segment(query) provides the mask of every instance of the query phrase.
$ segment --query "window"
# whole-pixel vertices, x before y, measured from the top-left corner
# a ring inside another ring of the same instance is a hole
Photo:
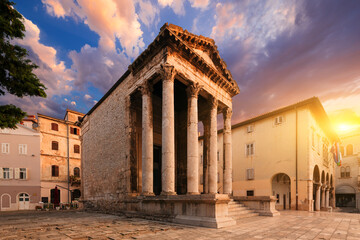
[[[75,135],[79,135],[80,131],[78,128],[76,128],[70,127],[70,133]]]
[[[74,176],[76,177],[80,177],[80,169],[77,167],[75,167],[74,170]]]
[[[254,196],[254,190],[247,190],[247,196]]]
[[[246,146],[246,156],[250,156],[254,155],[254,144],[252,143],[248,144]]]
[[[24,155],[28,154],[27,153],[27,144],[19,144],[19,154]]]
[[[58,131],[58,124],[56,123],[51,123],[51,130]]]
[[[80,146],[78,145],[74,145],[74,153],[80,153]]]
[[[279,125],[279,124],[283,123],[283,116],[279,116],[275,118],[275,125]]]
[[[350,166],[347,166],[346,169],[346,174],[345,174],[347,178],[350,178]]]
[[[340,172],[341,170],[341,178],[345,178],[345,168],[343,167],[342,166]]]
[[[246,169],[246,174],[247,180],[253,180],[254,178],[254,169],[252,168],[248,169]]]
[[[346,155],[348,156],[353,155],[353,146],[354,145],[350,144],[346,146]]]
[[[276,194],[277,202],[278,203],[280,203],[280,199],[279,194]]]
[[[20,172],[19,179],[27,179],[27,169],[25,168],[20,168]]]
[[[58,177],[59,175],[59,167],[56,165],[52,165],[52,176],[54,177]]]
[[[58,142],[56,141],[52,141],[52,150],[58,150]]]
[[[12,178],[11,174],[12,176],[10,169],[11,168],[3,168],[3,178],[6,179],[11,179]]]
[[[78,116],[78,121],[80,122],[82,118],[81,116]]]
[[[10,144],[8,143],[2,143],[2,153],[9,154],[10,152]]]
[[[42,197],[41,200],[41,202],[46,203],[48,203],[48,197]]]
[[[249,125],[248,127],[247,125],[247,133],[250,133],[254,131],[254,126],[253,125]]]

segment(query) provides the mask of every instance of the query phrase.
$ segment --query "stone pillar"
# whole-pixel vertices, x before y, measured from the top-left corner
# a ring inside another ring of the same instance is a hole
[[[154,195],[153,190],[153,121],[152,98],[152,94],[148,84],[149,83],[145,83],[140,89],[142,94],[142,195]]]
[[[325,187],[321,187],[321,208],[324,208],[325,206]]]
[[[232,147],[231,126],[231,121],[232,111],[230,108],[226,108],[223,112],[224,126],[223,138],[224,152],[225,163],[224,170],[224,180],[223,184],[224,188],[224,194],[231,194],[232,192]]]
[[[325,207],[328,208],[329,206],[329,188],[326,188],[325,193]]]
[[[187,130],[187,194],[199,194],[199,165],[198,142],[198,94],[201,88],[198,83],[193,83],[187,88],[188,102]]]
[[[174,83],[175,71],[174,67],[166,63],[161,65],[161,72],[163,80],[162,89],[162,190],[161,195],[175,195],[175,142],[174,119]]]
[[[210,136],[209,167],[208,165],[209,171],[209,194],[213,194],[217,193],[217,112],[218,100],[213,97],[211,97],[210,102]]]
[[[320,185],[316,185],[316,192],[315,207],[315,211],[320,211]]]
[[[203,122],[204,130],[203,152],[203,192],[205,193],[209,193],[209,189],[208,184],[209,178],[208,180],[209,173],[208,175],[209,169],[208,167],[209,163],[209,148],[210,150],[209,143],[210,127],[210,123],[209,119],[205,119],[201,122]]]

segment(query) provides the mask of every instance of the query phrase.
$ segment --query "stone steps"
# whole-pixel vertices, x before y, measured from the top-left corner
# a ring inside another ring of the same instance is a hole
[[[259,216],[259,214],[254,212],[254,211],[246,207],[242,204],[231,199],[229,203],[228,204],[228,216],[236,220],[247,218],[256,217],[254,216]]]

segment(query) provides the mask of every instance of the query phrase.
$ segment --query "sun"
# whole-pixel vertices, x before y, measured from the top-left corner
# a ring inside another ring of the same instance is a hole
[[[359,127],[358,125],[342,123],[338,123],[340,124],[335,125],[335,131],[339,134],[345,134],[351,132],[355,130]]]

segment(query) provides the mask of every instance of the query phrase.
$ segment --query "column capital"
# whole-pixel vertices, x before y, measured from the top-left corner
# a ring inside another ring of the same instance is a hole
[[[161,74],[163,80],[174,81],[174,78],[176,74],[176,71],[173,65],[168,64],[170,63],[164,63],[166,64],[161,64],[160,70],[160,74]]]
[[[223,110],[223,115],[224,119],[228,119],[232,117],[232,113],[233,113],[231,108],[227,107]]]
[[[219,107],[218,106],[218,101],[215,97],[211,96],[209,100],[210,100],[210,107],[211,109]]]
[[[153,89],[152,88],[152,87],[149,82],[146,82],[144,83],[137,88],[141,91],[142,96],[143,95],[150,95]]]
[[[193,82],[187,87],[186,91],[188,98],[198,98],[199,91],[203,88],[202,87],[199,83],[195,82],[194,84]]]

